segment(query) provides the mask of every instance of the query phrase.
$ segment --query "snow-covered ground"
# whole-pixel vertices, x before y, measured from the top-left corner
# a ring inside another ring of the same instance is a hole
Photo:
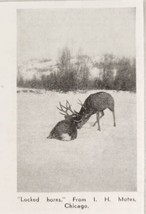
[[[94,114],[78,133],[77,139],[70,141],[61,141],[53,139],[47,139],[48,134],[58,121],[62,120],[63,116],[59,113],[56,107],[60,101],[65,104],[66,98],[72,105],[72,107],[78,111],[80,107],[78,104],[78,99],[84,101],[88,95],[96,91],[90,91],[86,93],[79,92],[75,93],[71,92],[65,94],[56,92],[26,93],[22,92],[18,94],[18,131],[17,135],[18,167],[18,191],[25,192],[55,192],[98,191],[136,191],[136,162],[137,157],[136,128],[136,94],[127,92],[116,92],[108,91],[114,96],[116,107],[116,120],[117,126],[113,128],[113,121],[112,114],[109,110],[105,110],[105,115],[101,120],[101,132],[97,131],[97,126],[92,127],[92,125],[95,121],[96,116]]]

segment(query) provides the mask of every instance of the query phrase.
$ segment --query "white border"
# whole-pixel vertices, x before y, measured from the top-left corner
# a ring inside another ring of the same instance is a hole
[[[39,2],[19,2],[0,3],[0,92],[2,105],[0,107],[0,131],[1,129],[0,138],[1,145],[0,162],[1,169],[0,190],[0,209],[5,213],[31,213],[49,213],[47,212],[56,213],[72,213],[76,212],[77,214],[83,210],[69,210],[55,204],[50,206],[45,201],[45,197],[49,195],[45,193],[22,193],[17,193],[16,180],[16,173],[17,169],[16,158],[16,128],[17,108],[16,103],[17,99],[16,94],[16,68],[17,54],[16,50],[17,38],[17,15],[16,10],[21,9],[54,8],[87,8],[132,7],[136,7],[136,30],[137,74],[137,141],[137,155],[138,159],[137,164],[137,185],[138,187],[137,192],[129,193],[126,192],[122,193],[79,193],[50,193],[51,197],[65,196],[69,198],[75,195],[76,196],[85,197],[90,200],[90,197],[96,196],[100,201],[102,197],[110,196],[113,200],[112,204],[106,204],[101,202],[96,206],[91,205],[91,208],[83,211],[84,213],[106,213],[119,214],[123,213],[128,214],[131,212],[133,214],[144,214],[144,200],[144,61],[144,55],[143,50],[144,46],[143,35],[143,0],[132,1],[134,0],[110,1],[75,1],[77,2],[71,1]],[[17,197],[22,195],[33,196],[39,196],[43,199],[38,205],[18,203]],[[131,203],[120,205],[115,202],[119,195],[130,197],[135,197],[137,201],[136,204]]]

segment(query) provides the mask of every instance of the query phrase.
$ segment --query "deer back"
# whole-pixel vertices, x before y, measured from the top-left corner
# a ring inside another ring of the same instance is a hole
[[[78,118],[82,119],[80,120],[82,121],[77,124],[77,128],[79,128],[79,129],[89,120],[90,116],[98,112],[104,111],[107,107],[108,108],[113,111],[114,109],[114,101],[113,97],[109,94],[105,92],[97,92],[97,93],[89,95],[82,106],[80,112],[79,110],[79,114]]]
[[[91,115],[97,112],[98,111],[102,111],[106,109],[107,108],[113,108],[114,105],[114,101],[113,97],[109,94],[105,92],[97,92],[97,93],[89,95],[85,101],[79,113],[81,115],[87,114],[91,114]]]

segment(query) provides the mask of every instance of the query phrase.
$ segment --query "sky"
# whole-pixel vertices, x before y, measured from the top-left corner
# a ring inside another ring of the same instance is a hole
[[[32,59],[38,59],[47,58],[56,59],[61,51],[63,47],[68,47],[71,51],[74,56],[79,53],[86,54],[92,57],[98,57],[108,53],[114,54],[115,56],[120,57],[124,56],[127,57],[135,57],[136,53],[135,16],[135,8],[77,8],[73,9],[69,8],[67,9],[32,9],[18,10],[17,15],[17,48],[18,64],[21,64],[25,61]]]

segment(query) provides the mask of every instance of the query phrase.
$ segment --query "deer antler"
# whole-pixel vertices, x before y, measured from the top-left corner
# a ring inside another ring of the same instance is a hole
[[[66,106],[70,112],[74,114],[75,113],[71,108],[71,106],[68,100],[66,100]]]
[[[61,102],[59,102],[60,108],[58,106],[57,108],[60,112],[60,114],[64,115],[68,115],[69,117],[68,111],[69,111],[73,114],[78,114],[76,112],[71,109],[71,106],[68,100],[66,100],[66,106],[62,105]]]
[[[58,106],[57,108],[60,112],[60,114],[64,115],[68,115],[67,110],[65,107],[65,106],[62,105],[61,102],[59,102],[60,108]]]
[[[83,106],[83,104],[79,98],[78,101],[79,101],[78,104],[82,106]]]
[[[84,107],[82,108],[86,109],[84,105],[80,99],[77,100],[79,100],[78,104],[82,106],[80,107]]]

